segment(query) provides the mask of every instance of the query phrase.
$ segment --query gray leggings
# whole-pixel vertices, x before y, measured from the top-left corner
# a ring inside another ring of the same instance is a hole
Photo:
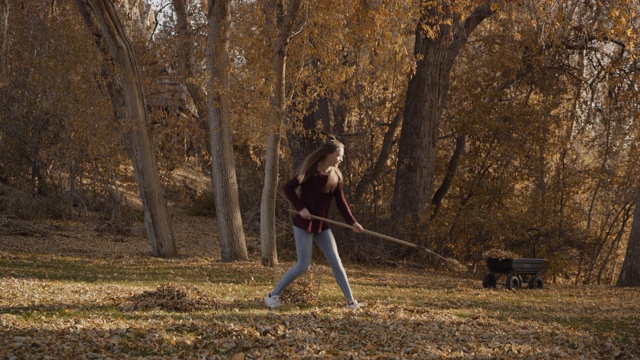
[[[320,247],[333,271],[334,276],[348,303],[350,303],[354,300],[345,271],[342,265],[337,249],[335,239],[330,229],[328,229],[318,234],[310,233],[303,229],[294,226],[294,235],[296,243],[296,248],[298,263],[287,271],[271,293],[273,295],[280,295],[287,286],[310,268],[312,257],[313,240]]]

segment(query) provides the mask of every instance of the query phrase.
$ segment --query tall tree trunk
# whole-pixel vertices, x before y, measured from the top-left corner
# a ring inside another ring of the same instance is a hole
[[[112,70],[112,66],[113,60],[103,35],[95,25],[93,19],[89,13],[87,8],[83,2],[77,0],[76,3],[77,8],[86,24],[88,28],[92,32],[95,43],[104,60],[100,66],[100,74],[102,78],[109,79],[115,79],[116,77]],[[97,85],[101,88],[104,86],[111,102],[111,107],[114,113],[114,121],[119,127],[126,122],[126,116],[124,95],[121,86],[117,86],[117,82],[113,81],[106,81],[106,85],[99,81]],[[103,157],[109,167],[113,181],[114,201],[114,207],[112,213],[112,222],[115,222],[116,228],[120,229],[122,225],[121,212],[121,193],[118,184],[118,180],[113,167],[106,153],[100,148]],[[133,153],[130,148],[127,141],[125,143],[128,154],[132,158]]]
[[[182,83],[186,88],[194,103],[196,112],[195,116],[197,124],[210,139],[210,136],[207,121],[206,95],[204,93],[201,86],[198,85],[195,80],[202,75],[197,73],[197,69],[194,46],[195,40],[192,29],[189,25],[189,19],[187,13],[187,5],[185,0],[172,0],[176,22],[178,43],[181,60],[179,71]],[[186,158],[189,159],[189,144],[192,140],[188,131],[186,131],[184,137],[185,146],[184,150]],[[197,162],[199,165],[199,157],[196,155]],[[200,151],[197,149],[196,154]]]
[[[277,195],[278,177],[280,142],[280,136],[277,132],[268,135],[266,162],[265,165],[265,174],[261,202],[260,224],[261,236],[261,261],[263,265],[268,266],[278,265],[276,234],[276,205]]]
[[[208,30],[206,46],[206,53],[207,67],[210,71],[210,79],[208,83],[208,87],[211,98],[206,105],[208,117],[211,144],[212,174],[219,239],[221,246],[221,261],[248,260],[245,235],[242,223],[238,194],[238,187],[236,175],[233,149],[231,116],[230,112],[229,87],[230,56],[229,51],[230,27],[231,23],[230,0],[210,0],[208,11]]]
[[[208,132],[211,145],[212,174],[222,261],[247,260],[248,258],[238,196],[238,189],[233,152],[232,129],[228,97],[224,94],[228,92],[229,48],[230,5],[229,1],[211,3],[208,12],[207,60],[211,66],[209,66],[211,77],[208,85],[211,90],[206,94],[191,80],[196,78],[195,52],[187,12],[186,2],[182,0],[173,0],[182,57],[182,79],[195,104],[198,118],[202,118],[207,114],[209,124]]]
[[[142,202],[146,226],[152,249],[153,255],[167,258],[176,256],[177,252],[166,201],[164,190],[161,182],[155,153],[153,149],[151,136],[148,129],[145,99],[142,88],[142,82],[138,69],[137,60],[112,2],[107,0],[76,0],[78,7],[91,10],[101,31],[103,38],[108,44],[113,61],[116,66],[124,97],[124,105],[127,113],[126,117],[128,121],[123,124],[126,132],[127,147],[132,158],[135,173]]]
[[[184,0],[173,0],[172,2],[175,13],[176,19],[180,51],[182,58],[181,70],[183,83],[192,98],[196,108],[198,119],[203,118],[207,112],[205,104],[205,96],[200,88],[192,80],[196,78],[196,68],[194,56],[194,41],[187,14],[187,6]]]
[[[293,27],[302,5],[302,0],[289,0],[285,10],[284,1],[280,0],[275,6],[276,10],[276,24],[278,31],[278,36],[274,44],[272,61],[274,77],[272,100],[273,111],[268,124],[270,132],[268,136],[267,150],[265,166],[265,177],[262,191],[260,221],[261,235],[261,260],[263,265],[270,266],[278,264],[276,241],[276,205],[278,181],[279,158],[282,122],[286,112],[285,94],[286,70],[286,64],[289,40],[293,33]]]
[[[616,285],[618,287],[625,287],[640,286],[640,190],[636,196],[636,201],[631,230],[627,247],[625,258],[622,267],[621,272]]]
[[[436,145],[441,115],[447,98],[451,71],[454,61],[470,35],[480,23],[492,13],[491,6],[495,1],[486,0],[484,5],[479,6],[463,21],[458,14],[454,13],[450,3],[446,2],[425,5],[422,16],[417,26],[414,54],[418,60],[415,73],[409,82],[404,110],[403,123],[400,136],[394,193],[391,206],[394,220],[401,224],[406,221],[416,221],[419,217],[428,215],[429,206],[433,193],[433,184],[436,155]],[[431,38],[424,29],[437,30]],[[444,23],[444,19],[452,21],[450,25]]]

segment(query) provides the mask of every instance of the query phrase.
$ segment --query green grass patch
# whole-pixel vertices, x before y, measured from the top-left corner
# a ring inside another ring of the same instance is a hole
[[[615,289],[607,286],[587,287],[548,284],[543,290],[482,289],[480,278],[438,272],[414,272],[402,269],[347,267],[354,294],[359,301],[367,302],[368,306],[356,312],[344,309],[344,299],[329,270],[319,271],[319,286],[312,288],[318,293],[307,301],[286,303],[274,312],[266,308],[262,299],[290,264],[284,264],[277,271],[254,262],[220,263],[212,259],[189,257],[172,260],[155,259],[147,256],[91,257],[2,252],[0,256],[0,357],[41,358],[45,355],[64,358],[93,354],[97,357],[130,358],[165,356],[172,358],[303,358],[307,357],[342,358],[548,358],[567,359],[582,358],[640,357],[637,341],[640,328],[640,289]]]

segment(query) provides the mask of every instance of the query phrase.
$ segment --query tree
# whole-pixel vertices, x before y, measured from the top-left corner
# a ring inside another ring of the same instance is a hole
[[[198,117],[202,117],[206,115],[205,96],[201,88],[197,86],[195,81],[197,70],[195,56],[195,37],[189,24],[189,19],[187,13],[187,5],[185,0],[172,0],[173,7],[175,12],[179,52],[178,56],[182,55],[181,62],[181,69],[182,74],[181,78],[194,102]]]
[[[212,170],[217,223],[223,261],[247,260],[248,256],[238,197],[238,188],[234,160],[229,92],[230,55],[229,48],[230,43],[231,9],[230,0],[210,1],[207,16],[206,62],[210,77],[207,86],[207,93],[211,94],[206,104],[210,133]]]
[[[207,115],[212,168],[211,179],[214,190],[214,198],[222,261],[247,260],[248,256],[239,202],[238,187],[233,149],[229,76],[230,70],[230,42],[231,10],[229,1],[220,1],[210,2],[207,13],[207,32],[205,48],[205,58],[208,82],[204,84],[208,91],[200,87],[196,79],[201,76],[196,59],[196,35],[191,27],[187,13],[187,3],[183,0],[173,0],[172,4],[175,11],[179,49],[181,80],[185,85],[195,105],[198,117]]]
[[[272,2],[232,1],[229,46],[206,46],[208,23],[205,1],[176,0],[166,23],[160,23],[154,36],[136,27],[138,10],[145,20],[146,2],[113,1],[136,54],[141,77],[145,83],[146,123],[152,128],[160,173],[169,177],[174,166],[180,166],[183,136],[198,126],[206,129],[210,108],[221,108],[210,117],[232,129],[236,187],[248,231],[269,223],[271,207],[262,213],[269,219],[258,224],[259,206],[276,202],[275,209],[281,210],[287,201],[276,195],[278,176],[288,173],[316,146],[319,133],[335,133],[348,145],[344,166],[345,190],[361,223],[384,232],[390,213],[398,162],[398,132],[415,130],[403,117],[419,108],[406,97],[415,97],[420,74],[433,85],[424,99],[444,102],[433,139],[435,158],[431,173],[432,190],[425,192],[417,226],[428,226],[428,247],[448,256],[480,264],[484,250],[504,247],[528,257],[532,246],[521,229],[539,225],[544,234],[537,253],[549,261],[545,276],[583,283],[617,281],[633,216],[639,175],[637,34],[637,1],[496,1],[497,11],[474,29],[448,69],[458,29],[484,1],[442,1],[404,2],[307,0],[302,7],[304,26],[289,42],[280,63],[274,51],[279,30],[277,23]],[[66,2],[22,0],[19,6],[0,0],[1,85],[0,108],[0,182],[21,190],[36,202],[46,201],[48,215],[72,214],[80,209],[106,211],[128,173],[120,140],[133,128],[116,64],[110,59],[111,52],[100,28],[89,34]],[[364,261],[403,254],[375,242],[352,241],[346,233],[340,246],[354,247],[351,260]],[[417,43],[431,48],[426,52],[416,51],[416,27],[422,7],[422,36]],[[211,184],[228,177],[225,169],[213,167]],[[198,128],[200,148],[215,146]],[[423,69],[420,60],[446,64]],[[272,139],[286,132],[278,151]],[[432,126],[433,116],[424,115],[420,124]],[[184,95],[183,86],[188,88],[197,110]],[[171,187],[167,194],[178,197],[181,188]],[[265,165],[274,170],[263,184]],[[282,17],[292,2],[282,0]],[[228,207],[216,205],[217,212],[226,215]],[[217,58],[225,50],[229,65]],[[274,211],[281,218],[289,217],[287,211]],[[407,207],[421,194],[415,190]],[[263,234],[283,234],[281,228]],[[162,100],[173,98],[171,108]],[[223,123],[228,109],[230,122]],[[279,80],[276,69],[284,69]],[[220,247],[231,248],[225,240]]]
[[[523,228],[534,225],[541,226],[544,233],[543,256],[550,260],[549,274],[588,281],[610,278],[615,268],[620,234],[625,233],[630,187],[637,186],[629,169],[637,168],[634,161],[635,133],[631,124],[638,113],[622,104],[636,104],[637,94],[633,94],[635,65],[620,31],[610,31],[608,20],[621,4],[601,9],[593,2],[531,2],[514,4],[477,30],[459,57],[453,69],[451,94],[440,131],[444,134],[468,134],[470,150],[463,160],[462,169],[450,197],[443,203],[448,209],[430,225],[430,237],[439,240],[442,247],[466,252],[470,258],[492,246],[516,246],[522,254],[529,254],[531,245],[517,240]],[[442,154],[450,153],[450,141],[439,141],[438,178],[442,177],[445,167]],[[586,275],[577,263],[589,268]]]
[[[625,257],[620,274],[617,281],[616,286],[623,287],[640,286],[640,192],[638,192],[636,199],[635,210],[633,216],[631,231],[630,233]]]
[[[299,16],[303,0],[288,0],[285,6],[285,1],[281,0],[273,4],[266,0],[265,12],[274,14],[275,19],[270,19],[268,14],[268,19],[277,31],[277,36],[273,44],[272,57],[272,104],[273,110],[268,120],[269,133],[267,143],[267,151],[265,165],[265,175],[262,195],[260,216],[261,242],[261,256],[263,265],[271,266],[278,263],[276,247],[276,218],[275,214],[278,183],[278,176],[280,149],[282,123],[286,113],[287,104],[286,99],[286,67],[289,42],[296,29],[294,27]]]
[[[436,157],[436,148],[441,115],[447,100],[451,71],[455,60],[471,34],[481,22],[492,14],[497,7],[496,1],[486,1],[481,5],[472,8],[468,15],[464,16],[464,9],[459,2],[439,1],[437,2],[425,2],[420,19],[416,28],[414,53],[417,62],[415,72],[409,82],[405,103],[402,129],[400,135],[394,194],[391,206],[394,219],[401,222],[418,218],[425,213],[429,206],[433,192],[434,168]]]
[[[107,44],[115,67],[112,80],[121,84],[124,101],[124,107],[126,111],[126,116],[122,125],[126,135],[126,145],[132,159],[137,182],[143,207],[146,228],[151,244],[153,255],[163,257],[173,257],[177,255],[177,251],[163,187],[160,178],[155,152],[153,148],[146,117],[147,112],[141,79],[135,54],[133,50],[112,2],[107,0],[75,0],[81,12],[86,9],[91,12],[102,34],[102,38]]]
[[[413,58],[407,48],[411,43],[418,7],[409,2],[385,2],[353,0],[342,2],[311,1],[304,30],[290,46],[290,65],[300,64],[300,71],[289,71],[292,99],[285,125],[292,164],[296,166],[323,141],[320,133],[332,133],[347,144],[344,164],[345,190],[352,201],[353,209],[362,222],[387,218],[390,197],[386,186],[393,182],[392,169],[395,162],[396,134],[401,123],[403,102],[407,81],[406,75],[411,69]]]

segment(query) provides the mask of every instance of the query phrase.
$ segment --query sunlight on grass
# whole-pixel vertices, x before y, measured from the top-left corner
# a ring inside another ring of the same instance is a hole
[[[511,357],[572,359],[580,356],[587,358],[639,356],[637,341],[640,319],[640,290],[605,287],[585,287],[549,284],[544,290],[482,289],[480,279],[435,272],[414,272],[402,269],[373,269],[354,266],[347,269],[355,297],[369,305],[356,312],[344,308],[344,299],[329,269],[322,265],[315,265],[316,294],[301,302],[289,302],[274,312],[263,305],[263,298],[285,270],[266,268],[254,262],[220,263],[208,258],[185,258],[177,260],[164,260],[148,257],[84,258],[80,257],[0,252],[0,280],[3,290],[0,296],[0,357],[40,358],[47,350],[59,357],[73,357],[88,353],[127,357],[150,357],[164,355],[179,358],[213,358],[217,356],[242,358],[305,357],[335,357],[482,358]]]

